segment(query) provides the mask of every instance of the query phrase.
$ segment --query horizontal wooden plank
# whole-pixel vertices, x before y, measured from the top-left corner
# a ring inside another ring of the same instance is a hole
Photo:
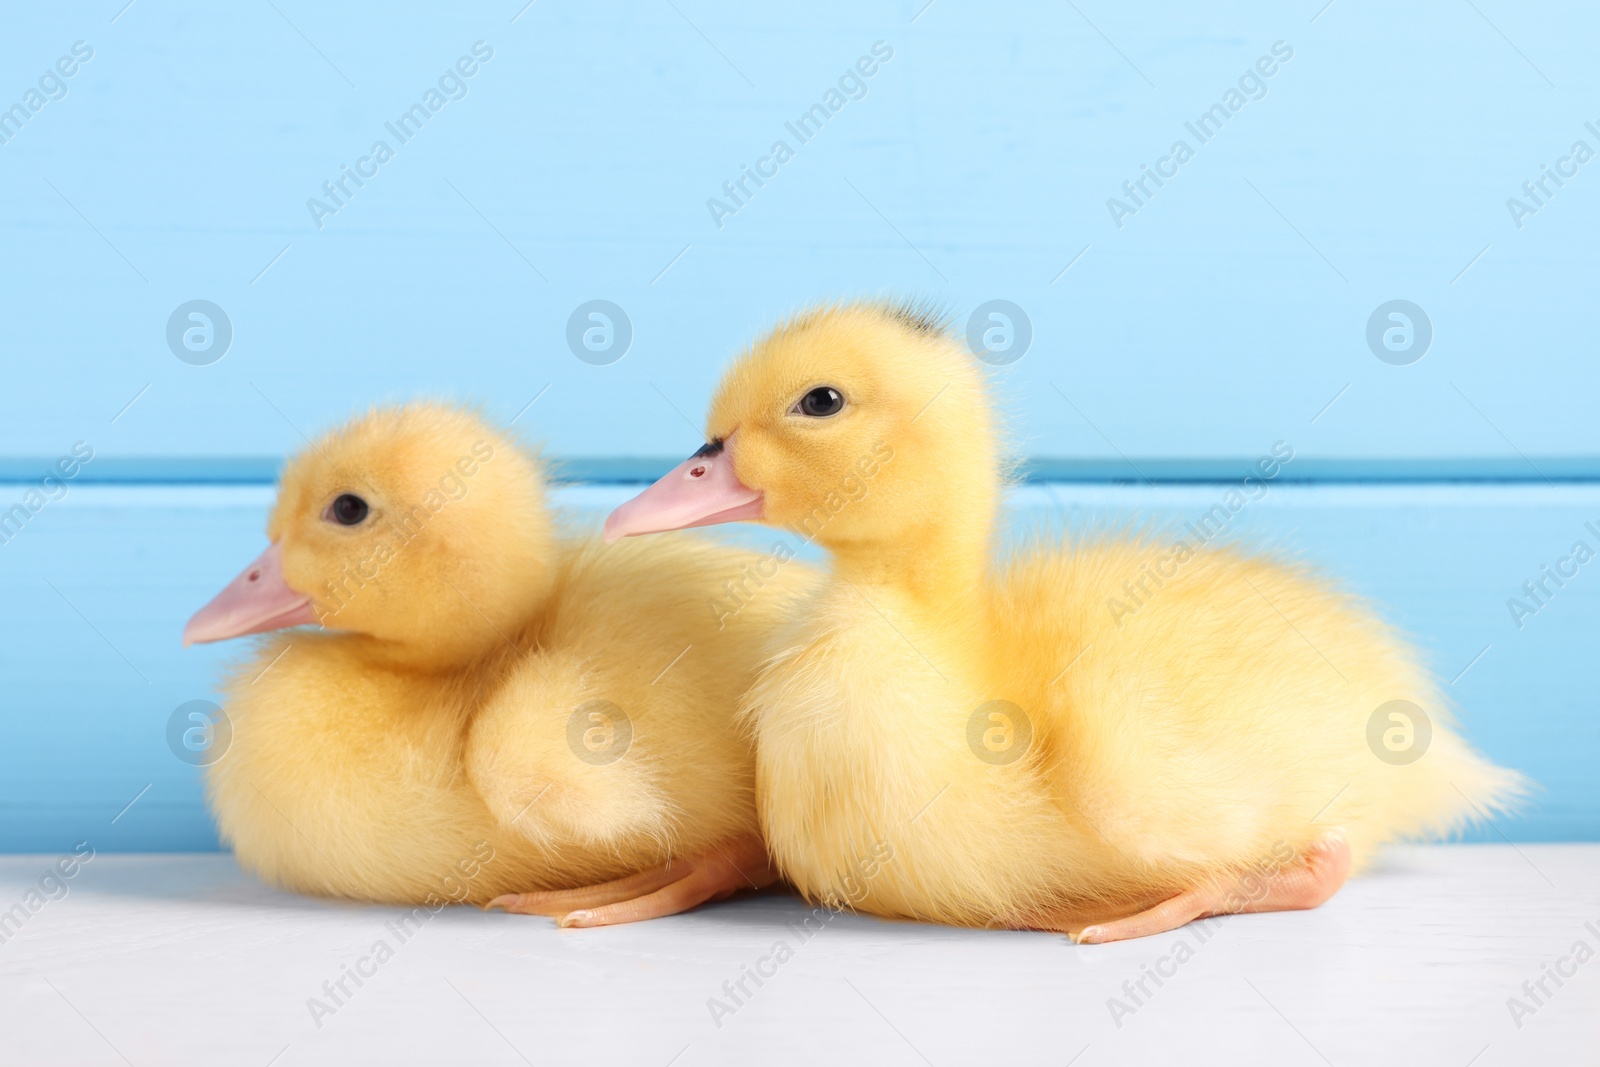
[[[182,622],[263,547],[264,516],[273,494],[263,486],[79,486],[47,505],[0,546],[0,699],[8,740],[0,749],[0,851],[64,849],[94,827],[107,850],[202,850],[216,847],[194,769],[174,758],[163,739],[167,716],[184,701],[212,697],[219,667],[242,653],[238,646],[179,647]],[[1469,736],[1495,759],[1525,771],[1542,786],[1528,811],[1476,836],[1496,840],[1600,840],[1600,792],[1593,771],[1600,754],[1594,695],[1600,688],[1600,573],[1582,569],[1518,627],[1506,603],[1581,540],[1600,548],[1600,485],[1276,485],[1233,517],[1227,535],[1310,560],[1382,605],[1392,621],[1413,634],[1458,706]],[[1146,521],[1178,528],[1220,502],[1222,490],[1212,485],[1144,487],[1049,483],[1014,492],[1008,529],[1015,536],[1038,526],[1085,529]],[[621,486],[566,486],[556,494],[572,525],[590,528],[630,491]],[[787,535],[755,526],[718,531],[764,547]],[[136,800],[112,826],[106,822]]]
[[[1277,477],[1280,482],[1313,483],[1427,483],[1450,482],[1542,483],[1600,481],[1600,457],[1542,457],[1536,462],[1524,457],[1481,456],[1428,460],[1377,457],[1330,459],[1299,457]],[[1258,458],[1253,457],[1118,457],[1110,459],[1033,457],[1022,460],[1017,477],[1029,482],[1064,482],[1170,484],[1217,483],[1237,480]],[[282,458],[261,456],[186,456],[152,457],[113,456],[97,458],[72,477],[75,484],[112,485],[200,484],[235,485],[274,484],[283,464]],[[549,456],[550,468],[555,480],[574,483],[635,484],[651,482],[681,461],[682,456]],[[16,490],[38,482],[56,464],[58,457],[0,457],[0,502],[5,488]]]
[[[137,3],[112,21],[100,4],[82,0],[11,11],[0,47],[0,107],[22,99],[78,40],[95,53],[0,144],[0,280],[9,357],[0,411],[0,456],[53,456],[82,438],[109,456],[278,455],[373,398],[452,394],[508,419],[542,395],[526,416],[562,455],[683,455],[720,364],[779,317],[810,301],[887,292],[936,299],[964,326],[984,302],[1011,300],[1032,324],[1029,350],[994,376],[1029,455],[1071,457],[1253,455],[1260,442],[1287,437],[1309,458],[1600,457],[1600,376],[1589,310],[1599,284],[1600,162],[1572,169],[1575,142],[1600,150],[1600,73],[1591,54],[1600,16],[1590,3],[1335,5],[1322,13],[1256,0],[1217,4],[828,2],[761,9],[738,3],[539,5],[475,2],[393,11],[380,5]],[[225,356],[204,367],[178,359],[166,336],[172,315],[194,298],[220,305],[233,333]],[[568,347],[569,319],[597,297],[624,309],[633,339],[619,362],[592,366]],[[1369,322],[1395,298],[1421,306],[1433,337],[1420,362],[1393,366],[1368,344]],[[387,129],[481,41],[494,53],[404,142]],[[892,52],[809,137],[788,129],[880,43]],[[743,177],[783,140],[796,154],[759,187]],[[344,176],[382,139],[396,154],[358,186]],[[1239,105],[1203,140],[1188,128],[1232,93]],[[1180,139],[1195,155],[1158,187],[1143,168],[1167,169]],[[714,220],[707,204],[742,179],[736,214]],[[308,209],[335,179],[346,183],[332,217]],[[1537,210],[1514,218],[1507,201],[1521,197]]]

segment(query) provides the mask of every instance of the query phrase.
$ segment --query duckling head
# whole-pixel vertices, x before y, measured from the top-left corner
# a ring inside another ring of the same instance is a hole
[[[975,362],[939,319],[920,308],[903,305],[853,304],[812,310],[779,327],[740,356],[725,374],[707,417],[708,445],[607,518],[605,539],[745,519],[783,526],[836,552],[886,546],[916,546],[943,531],[961,530],[979,539],[988,537],[1000,479],[987,386]]]
[[[367,635],[409,651],[415,659],[436,662],[471,654],[509,632],[544,600],[551,584],[552,525],[545,503],[545,476],[537,461],[470,411],[441,404],[421,403],[374,410],[325,435],[287,463],[267,526],[270,547],[186,624],[184,644],[213,641],[308,623]]]

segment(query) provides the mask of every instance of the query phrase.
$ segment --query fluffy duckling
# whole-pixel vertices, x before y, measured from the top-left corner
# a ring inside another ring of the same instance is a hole
[[[1412,652],[1363,605],[1299,569],[1231,550],[1142,538],[1032,547],[1003,562],[991,558],[1002,476],[988,390],[979,369],[943,324],[912,308],[857,305],[816,310],[785,324],[745,353],[725,375],[708,415],[708,446],[608,519],[607,538],[753,517],[809,535],[831,554],[831,576],[797,608],[743,705],[756,733],[761,826],[779,870],[810,898],[881,914],[967,926],[1006,926],[1062,931],[1086,943],[1164,932],[1204,915],[1317,907],[1388,840],[1443,834],[1517,796],[1520,778],[1483,760],[1452,729],[1444,698]],[[1377,757],[1368,725],[1384,706],[1403,712],[1382,729],[1426,729],[1399,699],[1426,710],[1432,741],[1413,763]],[[1114,610],[1127,582],[1162,575],[1134,615]]]
[[[786,597],[809,581],[804,566],[790,562],[731,612],[725,586],[745,581],[759,557],[701,542],[618,553],[593,539],[560,537],[547,510],[545,470],[506,436],[464,410],[427,404],[374,411],[325,436],[288,462],[267,528],[270,547],[186,626],[186,644],[320,623],[324,630],[291,629],[264,639],[225,684],[232,745],[208,770],[208,792],[222,833],[244,865],[275,884],[307,892],[371,901],[497,903],[509,910],[564,915],[565,925],[594,925],[667,914],[773,878],[756,830],[751,744],[732,721],[739,696],[753,680],[763,631],[774,625]],[[597,910],[569,916],[562,890],[611,881],[584,896]]]

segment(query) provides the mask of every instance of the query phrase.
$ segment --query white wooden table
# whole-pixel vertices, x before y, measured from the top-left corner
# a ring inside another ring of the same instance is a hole
[[[1055,935],[942,929],[824,913],[803,931],[810,909],[787,895],[754,896],[655,923],[593,931],[559,931],[550,920],[450,908],[397,934],[399,909],[338,904],[277,893],[240,872],[228,855],[97,855],[33,912],[28,898],[56,856],[0,856],[0,909],[22,908],[0,922],[0,1064],[204,1065],[623,1063],[653,1067],[765,1063],[984,1064],[1473,1064],[1600,1064],[1600,929],[1600,844],[1406,848],[1315,913],[1225,918],[1203,937],[1194,927],[1138,942],[1080,948]]]

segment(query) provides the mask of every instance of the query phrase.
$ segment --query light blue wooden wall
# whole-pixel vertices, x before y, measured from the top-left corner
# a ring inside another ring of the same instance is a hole
[[[1011,300],[1032,324],[1028,352],[993,371],[1018,446],[1040,475],[1073,478],[1023,493],[1017,514],[1066,522],[1185,517],[1237,468],[1283,439],[1295,447],[1294,479],[1245,516],[1243,531],[1341,575],[1414,633],[1447,681],[1485,651],[1450,688],[1476,741],[1545,785],[1529,813],[1500,827],[1512,839],[1600,838],[1596,698],[1600,563],[1590,565],[1519,630],[1505,602],[1600,521],[1600,370],[1592,311],[1600,266],[1600,77],[1592,60],[1600,19],[1590,4],[1467,3],[973,4],[956,1],[776,6],[704,2],[328,5],[105,0],[7,11],[0,53],[0,120],[0,511],[79,441],[95,458],[0,551],[0,849],[54,849],[98,829],[109,848],[214,848],[194,772],[168,753],[161,730],[175,705],[207,694],[225,649],[181,652],[176,637],[185,616],[259,549],[271,471],[307,435],[376,400],[438,394],[473,400],[543,441],[580,477],[655,473],[697,443],[700,411],[722,360],[778,316],[816,299],[885,293],[933,298],[963,322],[984,301]],[[568,317],[593,298],[619,304],[633,328],[627,354],[606,366],[580,360],[567,345]],[[1368,318],[1396,298],[1423,308],[1433,336],[1421,360],[1396,366],[1368,347]],[[168,348],[168,318],[197,298],[221,307],[233,334],[222,359],[195,366]],[[472,73],[405,143],[386,129],[480,41]],[[394,156],[320,220],[306,204],[383,139]],[[788,128],[864,57],[873,71],[805,143]],[[781,140],[794,154],[737,206],[721,190]],[[1265,58],[1224,125],[1203,141],[1188,129]],[[1182,140],[1194,155],[1136,201],[1123,190]],[[583,522],[619,490],[569,490]],[[714,220],[710,197],[739,209]]]

